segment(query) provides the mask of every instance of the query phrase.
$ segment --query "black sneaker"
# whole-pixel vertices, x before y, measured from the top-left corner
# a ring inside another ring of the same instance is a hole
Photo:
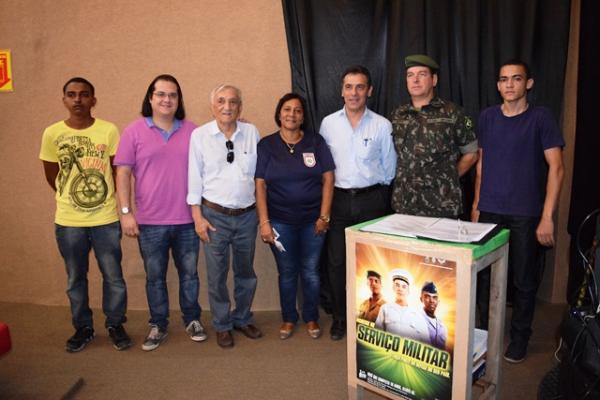
[[[346,322],[344,321],[338,320],[334,320],[330,329],[330,336],[332,340],[337,341],[343,339],[346,333]]]
[[[86,326],[87,327],[78,328],[73,336],[67,340],[66,345],[66,351],[71,353],[78,352],[84,349],[89,342],[95,337],[93,328]]]
[[[127,334],[122,324],[117,326],[109,326],[108,331],[109,335],[113,342],[113,346],[116,350],[121,351],[126,349],[132,346],[132,342],[130,338]]]
[[[511,341],[508,346],[506,351],[504,355],[504,359],[511,363],[518,363],[523,362],[526,356],[528,343],[525,341]]]

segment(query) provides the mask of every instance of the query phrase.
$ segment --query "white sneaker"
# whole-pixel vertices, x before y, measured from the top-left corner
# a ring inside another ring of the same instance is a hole
[[[208,337],[202,324],[199,320],[192,320],[187,326],[185,330],[193,341],[200,342],[205,341]]]
[[[143,351],[150,351],[155,349],[160,346],[160,345],[166,338],[168,334],[167,330],[165,328],[164,330],[160,328],[156,325],[151,325],[151,329],[142,346]]]

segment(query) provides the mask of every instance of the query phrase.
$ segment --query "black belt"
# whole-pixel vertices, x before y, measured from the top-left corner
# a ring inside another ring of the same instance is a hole
[[[230,208],[226,207],[220,205],[209,201],[202,197],[202,204],[216,211],[226,215],[233,216],[237,216],[247,212],[256,208],[256,204],[252,204],[251,206],[245,208],[237,209]]]
[[[361,194],[370,192],[381,189],[383,186],[380,184],[376,184],[371,186],[362,188],[343,188],[335,187],[335,190],[353,195]]]

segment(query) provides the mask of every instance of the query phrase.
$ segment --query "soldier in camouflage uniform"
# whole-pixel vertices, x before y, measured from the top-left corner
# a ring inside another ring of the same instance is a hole
[[[424,216],[457,218],[463,211],[462,204],[462,193],[459,178],[477,162],[477,143],[472,121],[459,106],[436,96],[434,90],[437,83],[439,66],[433,59],[424,55],[414,55],[405,58],[407,86],[411,99],[411,103],[403,105],[393,111],[390,118],[393,126],[394,145],[398,156],[391,205],[396,213]]]

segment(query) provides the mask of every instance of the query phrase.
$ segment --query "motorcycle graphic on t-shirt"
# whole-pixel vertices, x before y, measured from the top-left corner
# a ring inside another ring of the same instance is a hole
[[[81,161],[86,154],[85,147],[67,143],[63,144],[59,147],[59,163],[60,169],[58,183],[58,191],[62,195],[70,176],[74,165],[78,174],[72,179],[69,190],[70,199],[76,204],[75,205],[84,209],[89,209],[97,207],[102,204],[106,200],[108,193],[108,186],[102,172],[96,168],[83,168]]]

